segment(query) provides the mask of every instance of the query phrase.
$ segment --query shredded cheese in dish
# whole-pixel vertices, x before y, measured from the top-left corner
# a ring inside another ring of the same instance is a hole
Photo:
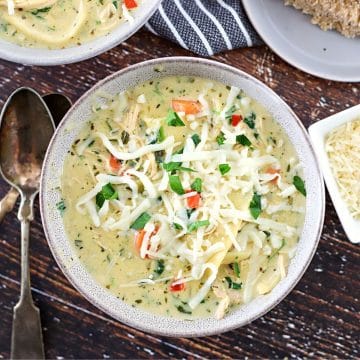
[[[61,187],[63,200],[57,205],[64,215],[65,228],[87,270],[105,287],[124,301],[155,313],[189,319],[212,316],[221,318],[235,305],[247,303],[255,297],[270,292],[285,275],[288,263],[296,248],[304,217],[306,188],[295,152],[283,131],[262,106],[246,96],[242,90],[205,79],[179,76],[149,81],[114,97],[104,95],[94,107],[94,114],[74,143],[65,162]]]
[[[334,129],[327,137],[325,145],[325,149],[328,155],[331,167],[341,194],[349,209],[353,217],[360,220],[360,119],[356,120],[350,121],[343,125]]]
[[[125,22],[131,23],[134,21],[132,13],[141,4],[142,0],[21,0],[0,0],[0,37],[26,47],[56,49],[80,45],[83,43],[108,34],[119,25]]]

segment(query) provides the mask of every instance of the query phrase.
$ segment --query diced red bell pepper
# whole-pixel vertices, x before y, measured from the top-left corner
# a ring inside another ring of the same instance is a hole
[[[185,282],[179,282],[179,280],[178,280],[174,281],[174,282],[170,284],[170,291],[175,292],[183,291],[185,288]]]
[[[124,0],[125,5],[127,9],[132,9],[137,7],[138,6],[135,0]]]
[[[240,114],[233,114],[232,117],[231,121],[231,125],[235,127],[236,126],[241,122],[243,118],[242,117]]]
[[[121,166],[121,161],[112,155],[111,154],[109,162],[110,166],[113,171],[118,172],[120,170]]]
[[[201,195],[198,193],[195,194],[191,196],[186,198],[187,202],[187,204],[188,208],[193,209],[195,209],[199,207],[200,199],[201,199]],[[195,192],[192,190],[186,190],[186,193]]]

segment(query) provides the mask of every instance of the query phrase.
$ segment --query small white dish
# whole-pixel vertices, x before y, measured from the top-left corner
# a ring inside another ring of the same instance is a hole
[[[340,193],[336,180],[331,169],[329,159],[325,149],[325,144],[326,136],[335,128],[355,119],[360,116],[360,104],[358,105],[331,116],[310,126],[308,130],[313,144],[314,149],[318,159],[330,196],[343,227],[349,239],[353,243],[360,243],[360,220],[357,220],[352,217],[348,208]]]
[[[81,45],[62,49],[58,49],[52,50],[44,48],[35,48],[23,47],[0,38],[0,59],[6,60],[26,65],[32,65],[49,66],[73,63],[85,60],[96,56],[107,51],[125,41],[132,35],[142,27],[156,10],[160,4],[161,0],[145,0],[132,14],[134,20],[132,23],[126,22],[122,23],[108,34]]]
[[[242,0],[245,9],[252,24],[267,45],[278,55],[290,64],[307,73],[323,78],[337,81],[356,82],[360,81],[360,63],[358,59],[360,52],[360,38],[348,38],[335,31],[324,31],[316,25],[312,24],[310,16],[304,14],[300,11],[290,6],[285,6],[284,0]]]

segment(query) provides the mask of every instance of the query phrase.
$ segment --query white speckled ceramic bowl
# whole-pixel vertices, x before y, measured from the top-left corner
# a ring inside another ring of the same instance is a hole
[[[144,331],[169,336],[201,336],[219,333],[242,326],[265,314],[283,299],[292,289],[300,279],[308,266],[315,252],[323,224],[325,198],[323,182],[315,156],[307,134],[302,124],[292,111],[275,93],[260,82],[247,74],[232,67],[208,60],[185,57],[175,57],[148,61],[132,66],[114,74],[99,83],[78,100],[60,124],[50,144],[46,157],[41,181],[40,202],[44,230],[54,257],[68,279],[90,302],[117,320]],[[100,90],[114,95],[147,80],[169,75],[199,76],[242,88],[248,95],[264,105],[284,129],[294,145],[304,170],[304,176],[307,188],[306,215],[304,225],[296,254],[290,263],[287,276],[269,294],[261,296],[231,312],[222,321],[211,318],[190,321],[186,321],[155,315],[130,306],[117,298],[97,283],[85,269],[78,259],[76,253],[66,235],[62,219],[55,205],[60,199],[59,187],[64,160],[71,145],[76,138],[80,130],[91,115],[91,106],[94,95]]]
[[[142,26],[143,26],[155,11],[161,2],[161,0],[144,0],[140,7],[132,12],[134,19],[133,23],[126,22],[120,25],[107,35],[97,38],[90,42],[85,43],[79,46],[62,49],[52,50],[40,48],[33,48],[23,47],[4,40],[0,38],[0,58],[10,61],[26,65],[38,65],[42,66],[67,64],[82,61],[96,56],[118,45],[123,42],[136,32]]]

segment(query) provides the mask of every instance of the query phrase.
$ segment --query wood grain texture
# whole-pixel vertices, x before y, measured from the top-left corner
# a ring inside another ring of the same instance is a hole
[[[359,248],[348,241],[328,196],[324,229],[317,252],[309,268],[297,286],[285,300],[265,316],[240,329],[217,336],[193,339],[167,338],[143,333],[115,321],[86,301],[67,281],[52,258],[43,233],[37,202],[35,211],[36,217],[31,229],[31,271],[34,299],[41,310],[46,354],[48,358],[170,358],[196,359],[201,358],[326,358],[355,359],[360,357],[358,339],[360,331],[359,302],[360,279]],[[0,107],[14,89],[20,86],[31,86],[43,94],[50,92],[59,92],[68,96],[74,101],[100,79],[132,64],[149,59],[167,56],[192,54],[146,32],[141,31],[122,45],[96,58],[77,64],[53,67],[29,67],[0,61]],[[246,71],[265,83],[280,95],[295,111],[306,127],[318,120],[360,102],[360,84],[338,83],[319,79],[304,73],[288,65],[264,46],[257,48],[237,50],[215,56],[214,59]],[[20,273],[19,262],[20,229],[14,209],[0,226],[0,357],[9,358],[12,309],[18,298]],[[10,188],[0,180],[0,197]]]

